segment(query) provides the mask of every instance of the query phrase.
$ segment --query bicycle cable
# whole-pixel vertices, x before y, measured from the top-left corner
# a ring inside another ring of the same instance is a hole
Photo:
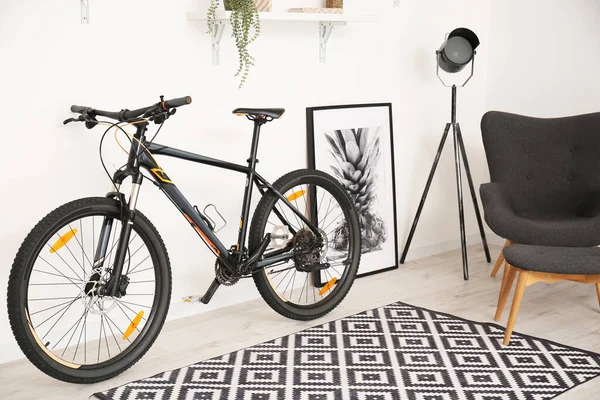
[[[111,182],[114,189],[118,192],[118,190],[108,170],[104,161],[103,154],[103,150],[102,146],[106,135],[112,128],[116,128],[116,132],[120,130],[124,133],[130,142],[132,142],[132,138],[138,141],[138,142],[157,164],[158,164],[152,155],[146,147],[138,140],[134,137],[130,136],[128,132],[123,129],[123,127],[129,125],[133,125],[133,123],[129,123],[122,126],[120,124],[123,122],[118,122],[114,123],[103,121],[98,121],[99,124],[105,125],[109,125],[102,135],[99,145],[99,155],[101,163],[105,173]],[[161,130],[164,123],[163,121],[159,127],[150,141],[151,143],[155,139]],[[134,160],[140,157],[144,152],[139,152],[134,159]],[[119,170],[127,165],[129,161],[116,169]],[[118,145],[122,148],[120,144]],[[146,176],[142,174],[144,177]]]

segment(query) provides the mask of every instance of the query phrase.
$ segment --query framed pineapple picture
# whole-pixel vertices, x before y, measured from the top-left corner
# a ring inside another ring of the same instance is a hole
[[[308,163],[309,167],[326,172],[336,178],[347,190],[355,206],[359,217],[361,229],[361,260],[358,272],[359,277],[398,268],[398,259],[393,139],[392,107],[390,103],[378,104],[342,105],[307,108],[307,129]],[[318,207],[320,193],[313,193],[310,200],[318,205],[312,208],[315,215],[310,215],[313,222],[328,227],[318,226],[326,232],[328,245],[327,254],[328,262],[332,263],[337,258],[344,258],[343,249],[347,244],[345,221],[334,220],[328,215],[334,215],[323,206]],[[320,286],[329,281],[325,270],[315,274],[315,285]]]

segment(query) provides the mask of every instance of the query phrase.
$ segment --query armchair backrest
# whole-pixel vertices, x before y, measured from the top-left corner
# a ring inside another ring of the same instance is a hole
[[[564,216],[577,214],[577,209],[592,197],[600,194],[600,113],[596,113],[558,118],[536,118],[496,111],[490,111],[484,115],[481,122],[482,136],[490,173],[491,181],[502,184],[510,198],[513,209],[520,214],[537,215]]]

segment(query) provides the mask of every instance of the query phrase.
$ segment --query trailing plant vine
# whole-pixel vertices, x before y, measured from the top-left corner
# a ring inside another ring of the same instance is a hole
[[[255,5],[254,0],[224,0],[225,10],[231,10],[231,16],[230,20],[233,30],[232,35],[235,39],[236,45],[238,51],[239,63],[235,77],[240,77],[240,88],[243,86],[247,79],[251,67],[254,66],[254,59],[250,54],[248,50],[248,45],[256,40],[260,33],[260,24],[259,15]],[[216,13],[220,0],[212,0],[208,9],[208,24],[210,29],[212,25],[216,24]]]

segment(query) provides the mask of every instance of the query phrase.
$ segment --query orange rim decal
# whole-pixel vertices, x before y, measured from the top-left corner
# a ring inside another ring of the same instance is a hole
[[[319,292],[319,295],[322,296],[334,286],[337,281],[337,278],[335,277],[332,279],[323,286]]]
[[[77,232],[77,229],[72,229],[72,230],[63,235],[52,245],[50,249],[50,253],[54,253],[64,246],[64,245],[74,237]]]
[[[134,331],[137,327],[141,321],[144,314],[144,311],[140,311],[134,318],[126,330],[123,336],[123,340],[126,340]]]
[[[303,196],[306,192],[305,190],[301,190],[296,192],[295,192],[288,196],[287,195],[287,200],[291,202]]]

